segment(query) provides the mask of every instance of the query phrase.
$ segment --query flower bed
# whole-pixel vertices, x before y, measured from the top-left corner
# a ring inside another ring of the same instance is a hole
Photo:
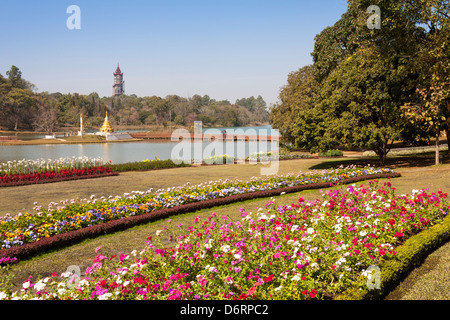
[[[0,163],[0,187],[5,187],[16,186],[40,183],[54,182],[78,179],[90,178],[117,175],[112,169],[110,165],[105,162],[100,158],[91,159],[87,157],[60,158],[56,160],[49,159],[9,161],[4,163]]]
[[[70,170],[66,170],[47,172],[38,172],[34,173],[20,174],[6,175],[0,176],[0,187],[6,187],[17,186],[41,183],[45,183],[56,182],[80,179],[92,178],[110,176],[118,175],[118,172],[112,172],[110,166],[106,167],[97,167],[80,169]]]
[[[411,195],[397,195],[388,181],[381,186],[371,180],[368,187],[352,185],[324,192],[322,198],[309,202],[300,198],[296,204],[278,206],[272,201],[255,212],[241,211],[240,219],[231,222],[227,216],[217,217],[214,213],[202,222],[198,216],[187,229],[179,228],[177,233],[166,234],[161,230],[147,239],[147,245],[142,251],[108,257],[99,252],[92,266],[87,268],[81,278],[74,278],[68,273],[40,279],[33,283],[31,279],[26,280],[21,291],[12,294],[5,287],[0,294],[0,299],[92,299],[96,300],[119,299],[137,300],[142,299],[172,300],[177,299],[256,299],[260,300],[281,299],[330,299],[350,289],[357,290],[366,290],[369,276],[368,267],[374,265],[386,266],[386,262],[396,259],[398,246],[410,236],[424,230],[432,229],[448,220],[450,204],[445,193],[414,190]]]
[[[0,175],[6,175],[25,174],[49,172],[55,172],[65,170],[71,170],[104,166],[107,164],[102,158],[76,157],[68,157],[51,160],[53,159],[44,160],[46,159],[30,160],[17,160],[0,163]]]
[[[19,258],[23,258],[58,246],[69,245],[86,238],[100,235],[108,232],[112,232],[171,215],[259,197],[267,197],[285,192],[296,192],[307,189],[318,188],[326,188],[337,182],[349,183],[354,181],[366,180],[370,177],[394,177],[400,175],[388,169],[365,168],[361,169],[353,169],[326,170],[299,175],[285,176],[276,176],[269,178],[253,178],[250,182],[221,180],[195,186],[183,186],[166,190],[157,190],[154,194],[150,189],[146,192],[137,192],[120,198],[116,197],[87,203],[72,203],[60,206],[56,209],[43,210],[39,205],[36,214],[27,213],[13,217],[7,216],[0,219],[0,257],[10,256]]]

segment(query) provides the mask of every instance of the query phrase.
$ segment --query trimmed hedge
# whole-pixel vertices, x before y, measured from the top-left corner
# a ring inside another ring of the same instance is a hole
[[[308,184],[269,190],[234,195],[222,198],[190,203],[170,208],[156,210],[148,213],[110,221],[101,224],[67,232],[22,245],[0,250],[0,257],[14,257],[18,259],[22,259],[51,250],[75,244],[89,238],[93,238],[110,233],[124,230],[142,224],[155,221],[175,215],[181,214],[247,200],[277,196],[283,193],[293,193],[313,189],[328,188],[338,183],[323,182],[323,183]],[[396,172],[355,177],[342,180],[338,184],[346,184],[373,179],[392,178],[402,176]]]
[[[163,169],[181,167],[190,167],[191,165],[183,162],[179,164],[175,164],[172,160],[155,160],[147,161],[133,162],[121,164],[112,164],[111,166],[112,170],[117,172],[134,171],[141,171],[150,170]]]
[[[450,240],[450,216],[446,216],[441,223],[437,224],[410,237],[401,245],[396,248],[397,254],[385,260],[382,260],[379,266],[381,272],[380,283],[380,289],[373,290],[352,288],[335,298],[337,300],[375,300],[382,299],[394,289],[407,275],[411,271],[422,264],[425,258],[435,250]]]
[[[120,174],[117,172],[104,172],[106,173],[95,174],[76,176],[58,177],[47,179],[36,180],[30,181],[17,181],[6,183],[0,183],[0,187],[8,187],[19,186],[35,184],[51,183],[58,182],[73,180],[86,179],[98,178],[112,176],[116,176]]]
[[[319,153],[319,157],[338,157],[343,156],[343,152],[339,150],[327,150],[329,151]]]

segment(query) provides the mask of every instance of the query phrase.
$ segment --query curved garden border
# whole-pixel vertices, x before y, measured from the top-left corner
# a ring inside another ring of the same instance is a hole
[[[381,272],[380,281],[380,289],[373,290],[352,288],[337,296],[334,300],[380,300],[387,296],[400,282],[404,280],[410,271],[421,265],[427,256],[450,240],[450,216],[443,218],[443,222],[433,226],[414,235],[409,238],[402,244],[396,248],[397,254],[382,261],[378,266]]]
[[[43,252],[75,244],[89,238],[94,238],[103,235],[124,230],[139,225],[176,215],[233,203],[248,200],[259,198],[263,198],[280,195],[282,193],[293,193],[305,190],[327,188],[339,184],[347,184],[374,179],[390,178],[401,177],[400,173],[393,172],[355,177],[342,180],[337,183],[333,183],[327,182],[301,185],[247,193],[234,195],[221,198],[190,203],[166,209],[159,209],[148,213],[110,221],[96,225],[55,235],[48,238],[44,238],[36,242],[27,243],[23,245],[0,250],[0,257],[8,257],[20,259],[24,259]]]
[[[96,174],[84,175],[77,175],[73,176],[63,177],[44,179],[29,181],[21,181],[6,183],[0,183],[0,187],[11,187],[28,185],[37,184],[50,183],[66,181],[84,179],[98,178],[112,176],[116,176],[120,174],[117,172],[107,172],[105,173]]]

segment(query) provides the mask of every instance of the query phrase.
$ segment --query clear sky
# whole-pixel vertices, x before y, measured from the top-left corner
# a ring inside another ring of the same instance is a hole
[[[226,99],[233,103],[240,98],[261,95],[268,104],[276,102],[281,87],[286,84],[288,74],[312,62],[311,54],[314,44],[314,37],[326,27],[334,24],[348,8],[346,0],[126,0],[38,0],[0,0],[0,73],[4,76],[13,64],[19,67],[25,79],[35,84],[38,91],[88,94],[95,91],[101,96],[112,96],[113,73],[119,63],[124,76],[126,94],[135,94],[139,96],[165,96],[171,94],[187,97],[196,94],[209,96],[218,100]],[[68,29],[66,23],[71,14],[66,12],[69,5],[77,5],[81,11],[81,29]]]

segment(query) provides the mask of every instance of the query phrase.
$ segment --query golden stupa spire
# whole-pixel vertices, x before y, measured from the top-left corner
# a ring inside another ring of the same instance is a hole
[[[108,114],[106,111],[106,116],[103,124],[100,130],[100,132],[112,132],[114,131],[111,126],[108,119]]]

